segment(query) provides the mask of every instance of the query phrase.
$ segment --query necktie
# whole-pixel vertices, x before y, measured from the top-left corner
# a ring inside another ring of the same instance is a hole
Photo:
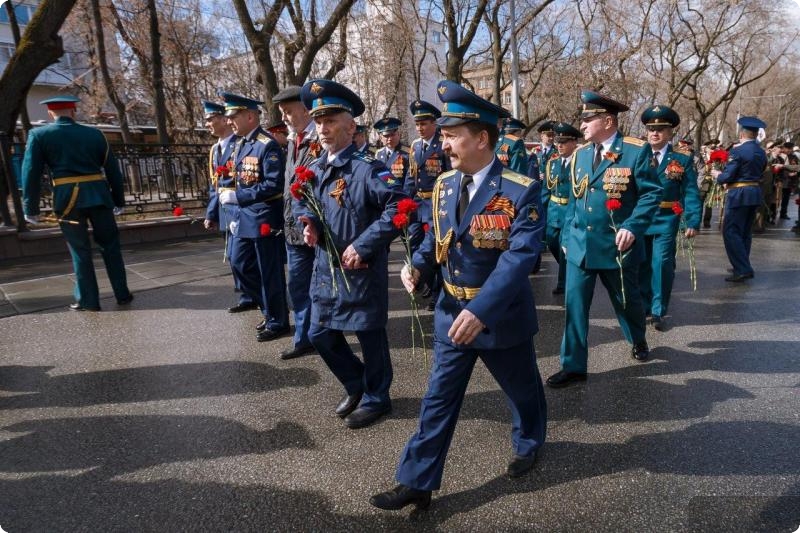
[[[657,168],[658,167],[660,163],[659,160],[658,153],[657,153],[652,156],[652,164],[653,168]]]
[[[302,131],[297,134],[295,141],[295,145],[294,156],[296,162],[299,152],[300,145],[301,145],[305,135],[305,131]]]
[[[596,146],[594,158],[592,167],[593,171],[597,169],[597,168],[600,164],[602,160],[602,153],[603,145],[601,144],[597,144]]]
[[[464,216],[470,201],[469,194],[468,185],[473,183],[473,176],[466,174],[462,176],[460,188],[460,192],[458,204],[458,218],[457,222],[460,224]]]
[[[428,144],[427,142],[423,142],[423,152],[426,152],[428,149]]]
[[[222,146],[221,142],[218,142],[216,146],[216,166],[219,166],[223,164],[222,157]]]

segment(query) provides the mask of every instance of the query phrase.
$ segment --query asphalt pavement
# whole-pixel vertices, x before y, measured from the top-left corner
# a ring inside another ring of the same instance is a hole
[[[450,451],[443,485],[428,511],[383,512],[368,505],[369,495],[392,487],[397,458],[416,425],[429,364],[419,347],[411,348],[409,301],[400,286],[401,248],[395,244],[391,263],[389,336],[394,367],[393,410],[388,417],[370,428],[350,431],[332,411],[343,391],[317,355],[282,362],[277,354],[291,345],[290,337],[259,344],[254,337],[258,311],[230,315],[224,310],[236,300],[220,239],[211,238],[124,249],[134,301],[128,308],[116,306],[103,271],[98,274],[105,290],[101,313],[70,312],[72,270],[66,257],[4,263],[0,273],[0,443],[0,527],[7,532],[116,531],[795,531],[800,525],[800,326],[800,239],[785,224],[755,238],[752,248],[756,278],[740,284],[725,283],[727,263],[718,230],[705,230],[697,239],[698,288],[691,291],[686,257],[680,257],[667,332],[647,331],[653,357],[645,364],[632,361],[603,287],[598,284],[591,316],[589,380],[583,385],[548,391],[548,437],[532,474],[514,481],[503,476],[511,455],[509,413],[504,396],[480,362],[473,374]],[[550,295],[555,283],[554,261],[547,255],[541,272],[532,278],[541,329],[535,340],[542,377],[557,371],[563,319],[563,297]],[[431,332],[432,313],[423,312],[423,325]]]

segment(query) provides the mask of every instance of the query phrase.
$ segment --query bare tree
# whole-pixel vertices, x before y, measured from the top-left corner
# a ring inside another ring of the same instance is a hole
[[[463,73],[466,55],[475,37],[488,4],[488,0],[478,0],[474,8],[469,0],[443,0],[444,18],[445,29],[448,41],[445,75],[447,79],[459,83],[463,82]]]

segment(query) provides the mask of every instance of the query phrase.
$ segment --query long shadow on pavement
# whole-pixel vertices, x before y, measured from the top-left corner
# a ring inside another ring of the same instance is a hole
[[[54,376],[47,376],[48,366],[0,366],[0,390],[25,393],[12,396],[0,397],[0,409],[14,409],[48,407],[69,407],[203,397],[271,391],[289,387],[308,387],[317,384],[320,378],[315,371],[304,368],[280,368],[264,363],[237,361],[153,366],[91,372]]]

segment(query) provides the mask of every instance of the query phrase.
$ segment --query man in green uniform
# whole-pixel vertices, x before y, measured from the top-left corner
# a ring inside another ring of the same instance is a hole
[[[587,372],[589,311],[598,276],[606,288],[626,340],[633,345],[630,354],[636,360],[642,362],[650,356],[645,336],[645,311],[638,285],[638,268],[644,257],[643,235],[659,206],[662,191],[651,163],[652,152],[648,144],[637,138],[623,136],[619,131],[618,113],[629,110],[628,106],[592,91],[583,91],[582,96],[583,105],[580,128],[587,143],[574,153],[571,164],[571,189],[566,218],[568,222],[562,230],[562,240],[567,262],[565,309],[565,328],[560,355],[562,370],[548,378],[547,384],[552,387],[563,387],[578,381],[586,381]]]
[[[655,168],[663,190],[659,208],[644,236],[646,258],[640,266],[639,284],[646,310],[652,315],[652,324],[656,330],[662,331],[666,328],[665,317],[667,313],[675,272],[676,240],[682,216],[686,224],[681,229],[688,240],[694,237],[699,229],[701,214],[701,205],[696,173],[691,151],[678,147],[673,147],[670,141],[680,121],[679,115],[667,106],[658,105],[647,108],[640,117],[648,132],[648,141],[653,152],[652,164]]]
[[[573,154],[577,147],[577,139],[582,137],[581,132],[567,122],[554,123],[555,141],[556,151],[552,152],[550,159],[543,165],[545,178],[542,189],[542,205],[546,210],[546,240],[548,248],[558,264],[557,285],[551,292],[555,295],[564,294],[566,271],[566,260],[561,247],[561,239],[562,229],[567,222],[566,214],[571,186],[570,168]]]
[[[523,139],[515,133],[521,133],[526,126],[518,120],[512,119],[501,122],[500,129],[503,133],[498,140],[495,150],[496,155],[499,161],[506,167],[514,171],[524,175],[528,175],[528,158]]]
[[[77,97],[72,96],[60,96],[40,102],[47,105],[49,115],[55,122],[30,131],[22,168],[23,206],[26,220],[33,224],[38,223],[42,176],[45,166],[49,169],[53,186],[53,213],[68,244],[76,277],[75,302],[69,308],[78,311],[100,311],[98,286],[92,259],[92,250],[88,228],[91,222],[95,242],[99,245],[116,300],[121,306],[130,303],[134,297],[127,287],[125,268],[121,252],[119,234],[113,211],[115,206],[121,210],[125,203],[122,174],[105,137],[99,130],[75,123]]]

